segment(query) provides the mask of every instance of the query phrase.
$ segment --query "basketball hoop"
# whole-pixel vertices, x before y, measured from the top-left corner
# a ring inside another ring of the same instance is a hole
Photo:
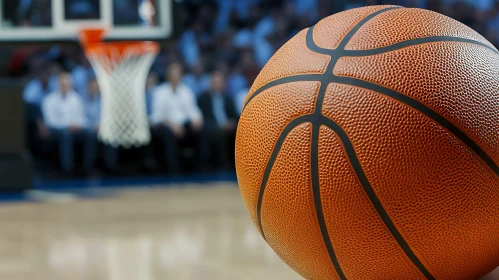
[[[85,29],[80,32],[80,41],[95,72],[102,96],[102,105],[101,122],[99,130],[99,137],[103,142],[116,147],[121,146],[128,148],[135,146],[141,146],[149,143],[151,138],[146,108],[145,94],[146,80],[151,66],[159,52],[160,48],[158,43],[149,41],[137,42],[103,42],[104,29]]]

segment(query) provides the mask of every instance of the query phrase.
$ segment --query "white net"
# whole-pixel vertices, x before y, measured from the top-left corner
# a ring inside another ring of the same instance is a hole
[[[99,130],[99,137],[103,142],[116,147],[121,146],[127,148],[141,146],[149,143],[151,138],[147,113],[145,95],[146,80],[150,69],[157,55],[156,50],[152,50],[139,52],[135,49],[131,48],[122,52],[117,48],[113,49],[107,46],[106,52],[92,52],[88,57],[95,72],[102,96],[102,101],[101,124]]]

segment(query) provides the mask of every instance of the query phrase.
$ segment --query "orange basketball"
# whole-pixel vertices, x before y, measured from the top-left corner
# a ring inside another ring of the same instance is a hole
[[[324,19],[316,25],[297,34],[274,55],[257,78],[248,95],[237,132],[236,149],[237,172],[241,192],[252,219],[267,242],[284,261],[306,279],[397,279],[476,279],[493,270],[499,263],[499,52],[484,38],[461,23],[431,11],[390,6],[374,6],[342,12]]]

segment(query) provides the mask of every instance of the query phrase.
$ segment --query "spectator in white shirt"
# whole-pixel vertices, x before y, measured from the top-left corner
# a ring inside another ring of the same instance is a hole
[[[84,155],[83,170],[88,173],[93,167],[95,159],[95,148],[92,152],[92,148],[95,144],[96,139],[94,139],[93,134],[88,132],[86,128],[87,124],[85,113],[84,103],[79,94],[74,91],[72,87],[72,79],[70,73],[62,73],[59,77],[59,89],[45,97],[42,104],[42,112],[44,123],[47,128],[45,134],[57,140],[59,150],[61,166],[66,173],[72,173],[74,170],[74,143],[82,140],[84,148]]]
[[[170,170],[175,173],[180,171],[180,165],[178,152],[180,142],[188,138],[195,139],[196,143],[203,126],[203,117],[197,105],[195,96],[191,89],[182,83],[183,69],[180,64],[175,63],[170,65],[167,71],[167,77],[168,83],[158,86],[154,93],[154,99],[152,107],[152,112],[151,121],[154,127],[153,131],[158,135],[161,140]]]

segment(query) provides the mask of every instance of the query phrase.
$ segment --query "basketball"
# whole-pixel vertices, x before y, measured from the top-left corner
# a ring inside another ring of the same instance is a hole
[[[333,15],[298,33],[271,58],[256,79],[247,96],[238,126],[236,140],[236,168],[241,194],[251,217],[259,232],[281,259],[306,279],[477,279],[487,274],[499,265],[499,66],[499,52],[492,44],[464,24],[432,11],[391,6],[372,6],[354,9]]]

